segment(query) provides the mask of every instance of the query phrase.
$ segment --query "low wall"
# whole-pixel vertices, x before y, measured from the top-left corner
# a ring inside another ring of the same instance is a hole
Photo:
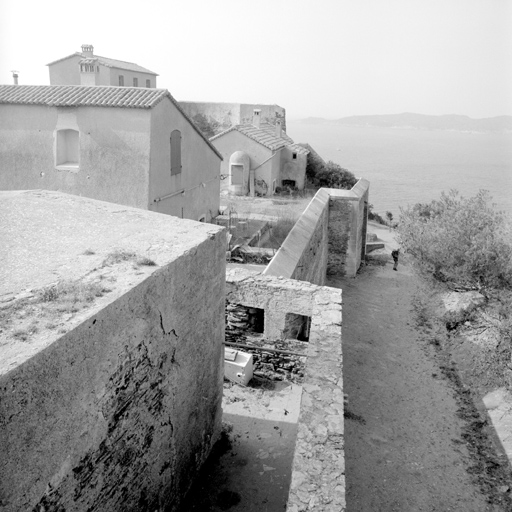
[[[301,281],[265,276],[242,269],[228,269],[226,279],[226,298],[230,303],[263,309],[265,316],[265,329],[272,332],[271,323],[276,322],[278,326],[284,325],[286,313],[292,313],[311,317],[311,324],[297,438],[292,469],[292,478],[287,507],[287,512],[312,511],[321,512],[345,510],[344,416],[344,402],[342,372],[342,345],[341,334],[342,312],[342,293],[340,289],[314,285]]]
[[[365,248],[369,184],[368,180],[360,179],[350,191],[344,190],[323,188],[318,191],[291,231],[281,247],[262,274],[269,276],[278,276],[305,281],[320,285],[324,285],[326,276],[334,274],[351,277],[355,276],[365,254]]]
[[[269,276],[279,276],[308,282],[319,285],[323,285],[325,281],[327,262],[328,242],[329,194],[328,189],[320,189],[313,198],[294,226],[278,251],[262,274]]]
[[[41,511],[175,510],[220,432],[223,366],[225,258],[225,233],[215,226],[54,192],[26,192],[0,193],[2,260],[5,264],[1,290],[3,330],[0,337],[0,512]],[[96,283],[102,289],[81,307],[78,302],[58,302],[65,283],[78,283],[78,292]],[[24,340],[18,333],[26,315],[33,316]],[[53,288],[53,294],[39,292]]]

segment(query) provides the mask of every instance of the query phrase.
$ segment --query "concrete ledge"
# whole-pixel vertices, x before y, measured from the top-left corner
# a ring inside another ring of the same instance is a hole
[[[366,254],[367,254],[375,250],[381,249],[385,248],[385,247],[384,243],[380,242],[367,242],[366,245]]]

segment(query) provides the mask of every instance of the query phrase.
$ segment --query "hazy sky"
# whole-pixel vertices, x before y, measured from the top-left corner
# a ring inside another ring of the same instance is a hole
[[[414,112],[426,114],[465,114],[476,118],[512,114],[512,0],[167,0],[163,1],[57,0],[0,0],[0,83],[12,83],[11,70],[20,70],[19,84],[49,84],[46,64],[80,50],[82,43],[92,44],[98,55],[137,63],[159,74],[158,87],[167,88],[177,100],[275,103],[286,108],[289,119],[311,116],[334,118],[351,115]]]

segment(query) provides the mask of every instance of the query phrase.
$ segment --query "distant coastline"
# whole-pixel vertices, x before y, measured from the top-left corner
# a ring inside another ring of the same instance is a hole
[[[462,115],[450,115],[434,116],[410,113],[401,113],[403,114],[380,115],[370,115],[352,116],[336,119],[328,119],[317,117],[311,117],[303,119],[293,120],[297,123],[312,124],[331,124],[347,126],[412,129],[443,130],[466,132],[485,133],[500,133],[512,131],[512,116],[501,116],[489,118],[475,119]]]

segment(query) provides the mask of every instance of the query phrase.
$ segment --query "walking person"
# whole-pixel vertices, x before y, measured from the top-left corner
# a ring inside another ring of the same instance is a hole
[[[399,254],[399,249],[394,249],[391,254],[394,261],[394,263],[393,270],[397,271],[398,262]]]

